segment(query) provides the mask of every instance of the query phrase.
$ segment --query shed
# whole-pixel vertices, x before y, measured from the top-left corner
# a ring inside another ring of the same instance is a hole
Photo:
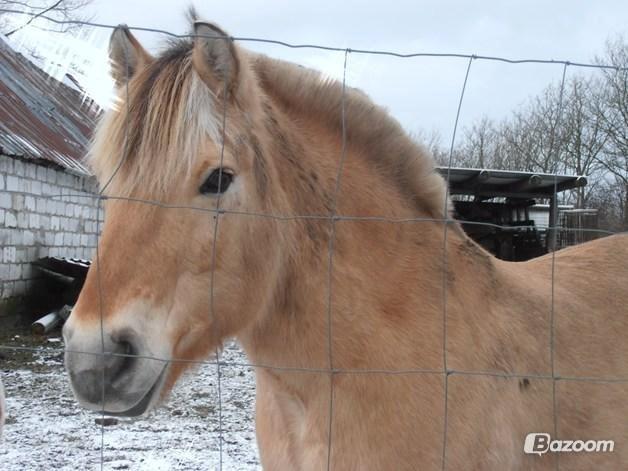
[[[449,190],[453,200],[457,218],[463,222],[463,226],[470,236],[501,258],[512,260],[523,260],[557,249],[557,227],[559,226],[558,193],[587,185],[587,180],[585,176],[488,169],[438,167],[437,169],[444,178],[449,181]],[[541,201],[548,200],[547,223],[542,227],[538,227],[529,209]]]
[[[27,58],[13,49],[7,39],[0,37],[0,247],[0,316],[8,299],[25,295],[40,276],[32,269],[31,262],[43,257],[56,256],[90,258],[97,241],[98,199],[94,197],[96,186],[83,160],[93,130],[101,109],[70,80],[66,84],[54,79]]]

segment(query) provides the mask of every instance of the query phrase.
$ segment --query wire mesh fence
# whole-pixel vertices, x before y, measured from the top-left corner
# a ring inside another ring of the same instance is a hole
[[[342,48],[312,44],[293,44],[278,40],[244,37],[216,37],[220,39],[244,45],[248,43],[265,43],[293,49],[318,49],[341,55],[343,63],[342,90],[340,113],[342,149],[334,179],[334,191],[331,208],[328,214],[286,214],[270,212],[240,211],[222,207],[220,194],[215,208],[174,205],[156,200],[149,200],[105,193],[128,156],[127,144],[113,173],[107,178],[98,194],[50,194],[45,196],[54,200],[74,197],[98,199],[100,215],[104,200],[126,201],[130,203],[150,205],[165,211],[193,211],[213,218],[213,235],[211,239],[211,278],[208,311],[213,312],[214,288],[214,276],[216,264],[216,242],[220,224],[223,218],[256,218],[283,222],[309,220],[329,223],[330,233],[327,249],[327,262],[326,271],[327,367],[295,367],[272,364],[262,364],[223,358],[218,350],[213,359],[200,361],[168,358],[106,351],[103,305],[107,302],[99,286],[100,331],[102,348],[100,352],[71,350],[60,348],[52,350],[59,354],[66,352],[110,358],[115,357],[153,360],[169,365],[176,363],[186,363],[215,368],[216,387],[219,469],[223,469],[224,428],[231,426],[223,420],[224,394],[223,385],[225,371],[234,368],[262,369],[271,371],[329,375],[330,379],[327,443],[327,469],[333,469],[332,451],[334,442],[333,421],[336,410],[334,377],[341,375],[435,375],[444,379],[442,420],[443,424],[441,467],[447,469],[450,411],[448,404],[450,379],[455,376],[462,376],[548,380],[552,382],[552,407],[553,437],[559,437],[556,388],[557,382],[587,382],[605,384],[628,384],[628,377],[588,376],[567,376],[558,374],[555,365],[555,316],[554,307],[555,251],[551,255],[551,311],[549,315],[549,342],[547,346],[551,369],[550,374],[541,374],[531,371],[456,370],[448,363],[448,263],[452,254],[448,253],[448,239],[451,226],[456,223],[447,210],[441,217],[398,218],[385,215],[341,215],[337,213],[337,205],[347,154],[347,142],[346,127],[352,116],[346,112],[347,73],[353,55],[389,56],[403,60],[419,60],[423,58],[448,58],[464,61],[466,66],[461,77],[456,114],[452,117],[453,129],[450,142],[448,169],[452,167],[452,162],[461,113],[464,108],[467,85],[473,78],[474,64],[481,61],[500,62],[515,66],[523,64],[538,64],[556,68],[560,73],[560,97],[557,121],[561,119],[566,80],[569,70],[576,68],[623,70],[610,65],[583,63],[560,60],[522,59],[463,54],[420,52],[408,54],[390,51]],[[334,278],[333,274],[337,224],[345,222],[384,223],[393,225],[425,223],[441,223],[443,228],[442,239],[442,368],[401,368],[395,369],[373,368],[350,369],[338,367],[334,362],[333,321]],[[223,167],[227,127],[228,106],[225,99],[221,121],[220,166]],[[87,22],[60,21],[41,14],[35,16],[57,24],[77,24],[113,30],[117,26]],[[174,38],[197,38],[195,34],[182,35],[163,30],[143,27],[128,27],[132,31],[151,32]],[[610,235],[613,231],[550,226],[565,233],[573,231]],[[100,466],[104,468],[106,448],[104,420],[100,430]],[[39,348],[0,344],[0,350],[43,352]],[[464,221],[468,225],[477,225],[501,229],[507,227],[485,222]],[[128,79],[121,93],[128,108],[129,101]],[[550,148],[557,161],[559,153],[552,134]],[[1,13],[23,14],[18,10],[1,9]],[[102,403],[105,404],[104,371],[103,367]],[[444,206],[448,209],[449,191],[446,192]],[[97,262],[101,256],[97,247],[95,254]],[[449,185],[449,171],[444,178]],[[554,187],[556,193],[558,183],[555,179]],[[507,226],[512,230],[518,226]],[[107,414],[102,410],[103,419]]]

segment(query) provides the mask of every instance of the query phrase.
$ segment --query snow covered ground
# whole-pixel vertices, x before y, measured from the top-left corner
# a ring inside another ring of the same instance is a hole
[[[100,469],[111,470],[212,470],[220,468],[220,437],[218,388],[216,364],[205,364],[187,374],[176,387],[167,403],[148,417],[133,420],[121,419],[118,424],[104,427],[94,423],[98,416],[80,409],[73,398],[64,369],[59,338],[43,345],[43,351],[23,356],[27,359],[17,363],[5,360],[12,354],[7,351],[0,351],[5,358],[0,364],[7,395],[8,417],[0,447],[0,469],[4,471],[53,469],[57,470]],[[244,366],[222,366],[221,371],[221,385],[223,433],[222,470],[250,470],[259,469],[254,427],[254,379],[252,370]],[[227,362],[246,363],[246,357],[234,343],[226,346],[222,358]]]

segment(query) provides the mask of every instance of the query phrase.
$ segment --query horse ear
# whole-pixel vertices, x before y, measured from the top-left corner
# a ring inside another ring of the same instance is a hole
[[[212,91],[218,95],[222,94],[226,89],[227,93],[231,92],[237,84],[240,64],[238,54],[232,38],[215,25],[209,23],[196,21],[193,26],[195,35],[192,59],[194,68],[204,82],[209,86]]]
[[[126,25],[119,25],[113,32],[110,38],[109,49],[109,56],[111,64],[111,73],[117,87],[121,87],[141,68],[151,62],[152,56],[144,49],[136,38],[131,33]]]

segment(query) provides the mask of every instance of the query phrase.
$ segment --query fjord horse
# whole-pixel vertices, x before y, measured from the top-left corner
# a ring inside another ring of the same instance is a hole
[[[256,366],[256,429],[262,465],[271,470],[312,470],[555,469],[557,461],[565,469],[619,469],[628,459],[628,237],[616,235],[523,263],[500,262],[469,239],[454,220],[444,221],[448,211],[445,181],[435,172],[433,160],[388,113],[359,92],[302,67],[245,51],[214,25],[196,21],[194,40],[174,42],[155,58],[122,26],[111,37],[110,58],[119,96],[116,107],[103,116],[90,151],[91,164],[108,197],[98,255],[65,329],[66,365],[77,400],[86,408],[124,416],[143,415],[163,400],[192,361],[206,359],[228,338],[236,338]],[[615,440],[614,452],[524,454],[527,433],[549,433],[554,439]]]

